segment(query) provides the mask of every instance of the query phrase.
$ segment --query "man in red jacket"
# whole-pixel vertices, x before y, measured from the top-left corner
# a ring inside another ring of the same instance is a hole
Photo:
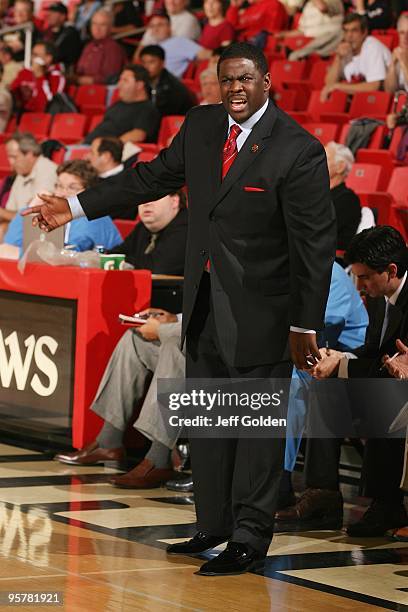
[[[230,22],[237,32],[237,37],[239,41],[248,41],[257,44],[257,38],[263,31],[272,32],[279,31],[286,28],[288,20],[287,14],[283,5],[279,0],[249,0],[249,6],[246,8],[241,8],[246,0],[232,0],[226,14],[226,19]]]
[[[55,60],[57,52],[56,48],[52,43],[46,42],[39,42],[33,47],[32,54],[32,64],[31,69],[22,69],[12,83],[10,87],[17,105],[21,109],[25,111],[36,112],[45,112],[48,102],[50,102],[55,94],[63,92],[66,84],[66,80],[60,64],[56,64]]]

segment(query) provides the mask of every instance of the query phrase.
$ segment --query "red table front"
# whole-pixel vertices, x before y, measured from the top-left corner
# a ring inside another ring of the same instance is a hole
[[[116,344],[126,328],[118,322],[118,314],[139,311],[150,305],[151,291],[151,273],[145,270],[133,271],[109,271],[68,267],[55,267],[42,264],[27,264],[23,274],[18,271],[16,262],[4,260],[0,262],[0,403],[9,418],[29,419],[33,414],[38,421],[70,424],[72,414],[72,443],[75,448],[80,448],[94,439],[101,426],[101,419],[89,409],[105,367]]]

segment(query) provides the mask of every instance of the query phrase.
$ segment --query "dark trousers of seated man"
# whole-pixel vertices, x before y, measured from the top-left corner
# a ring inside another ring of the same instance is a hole
[[[225,438],[213,439],[191,438],[190,445],[198,530],[214,536],[223,536],[231,541],[245,544],[262,555],[266,554],[273,535],[274,518],[284,461],[285,440],[277,438],[251,439],[241,438],[237,439]],[[273,364],[241,368],[230,366],[223,361],[218,345],[210,295],[210,274],[204,273],[187,337],[186,354],[186,373],[188,378],[290,378],[292,365],[289,361]]]
[[[387,502],[400,502],[404,495],[400,488],[404,457],[404,439],[395,439],[371,438],[366,441],[365,445],[362,472],[362,480],[361,495]],[[339,469],[341,445],[344,440],[337,438],[309,438],[306,444],[305,475],[306,488],[335,490],[339,490]]]

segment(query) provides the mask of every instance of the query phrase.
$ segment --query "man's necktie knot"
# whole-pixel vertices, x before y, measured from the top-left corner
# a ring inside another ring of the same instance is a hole
[[[240,127],[236,124],[232,124],[229,135],[225,143],[223,150],[222,178],[224,178],[230,168],[238,153],[237,142],[236,142],[239,135],[242,131]]]

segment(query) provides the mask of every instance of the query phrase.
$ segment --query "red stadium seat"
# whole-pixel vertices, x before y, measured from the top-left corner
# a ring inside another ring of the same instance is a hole
[[[59,140],[66,144],[72,144],[81,141],[84,137],[86,121],[86,116],[78,113],[63,113],[55,115],[50,132],[50,138],[53,139]]]
[[[366,164],[354,163],[351,171],[346,180],[346,185],[357,193],[370,193],[378,191],[378,187],[381,173],[381,166],[370,164]]]
[[[276,92],[273,97],[276,103],[282,110],[287,111],[295,111],[297,106],[297,101],[298,95],[296,91],[287,89],[289,90],[284,90]]]
[[[389,194],[385,193],[359,193],[359,197],[361,206],[367,206],[371,208],[376,212],[377,224],[380,225],[388,225],[390,220],[390,213],[393,202],[392,198]]]
[[[392,50],[394,45],[394,36],[391,34],[376,34],[373,36],[389,49]]]
[[[408,167],[396,167],[393,172],[387,189],[387,193],[392,196],[393,200],[399,205],[408,206]]]
[[[52,115],[47,113],[24,113],[21,118],[18,128],[20,132],[31,132],[37,139],[42,140],[47,138],[52,118]]]
[[[359,149],[356,154],[356,161],[359,163],[381,165],[381,174],[378,188],[380,192],[385,192],[389,183],[392,174],[395,167],[395,161],[390,149]]]
[[[52,161],[58,165],[62,163],[64,160],[66,152],[66,148],[61,148],[58,150],[53,151],[51,157]]]
[[[389,111],[392,98],[392,94],[382,91],[374,91],[372,92],[359,92],[354,94],[349,111],[349,116],[354,118],[363,117],[375,117],[384,118]]]
[[[82,85],[78,87],[75,97],[75,102],[79,108],[81,113],[92,115],[96,114],[100,114],[105,112],[106,105],[107,89],[105,85]]]
[[[332,62],[319,59],[311,65],[309,76],[298,81],[290,81],[287,85],[288,88],[303,92],[303,94],[307,93],[310,101],[311,92],[315,90],[320,90],[324,87],[326,74]],[[339,91],[334,93],[340,93]]]
[[[328,142],[332,141],[336,141],[338,131],[339,127],[337,124],[323,123],[305,123],[302,127],[312,134],[325,146]]]
[[[398,113],[402,110],[402,107],[408,103],[408,94],[404,93],[399,95],[397,104],[395,112]]]
[[[91,118],[90,117],[89,125],[86,131],[87,134],[91,132],[102,122],[104,115],[100,114],[96,115]]]
[[[16,116],[12,116],[14,117],[11,117],[7,124],[4,132],[0,134],[0,143],[2,143],[9,138],[11,134],[17,130]]]
[[[69,160],[78,159],[85,159],[89,152],[90,148],[89,146],[79,145],[77,146],[70,146],[66,152],[64,159],[65,161]]]
[[[316,90],[311,92],[311,93],[307,109],[308,116],[309,114],[314,121],[333,123],[338,121],[331,121],[330,118],[332,113],[344,113],[347,103],[347,94],[339,91],[333,91],[325,102],[320,100],[321,90]]]
[[[292,81],[298,81],[306,76],[307,64],[305,61],[297,61],[280,60],[272,62],[270,69],[272,86],[274,90],[284,89],[286,85]]]
[[[404,127],[400,126],[400,127],[395,128],[392,136],[390,145],[389,149],[391,152],[394,158],[396,158],[400,141],[404,132]],[[406,164],[408,163],[408,154],[407,154],[403,163]]]
[[[312,39],[311,37],[307,37],[302,35],[297,35],[299,36],[287,37],[283,38],[280,42],[282,46],[294,51],[303,47],[307,45]]]
[[[179,130],[181,126],[184,121],[185,117],[181,115],[170,115],[162,118],[159,133],[158,139],[158,143],[161,148],[166,147],[169,145],[172,139]]]

